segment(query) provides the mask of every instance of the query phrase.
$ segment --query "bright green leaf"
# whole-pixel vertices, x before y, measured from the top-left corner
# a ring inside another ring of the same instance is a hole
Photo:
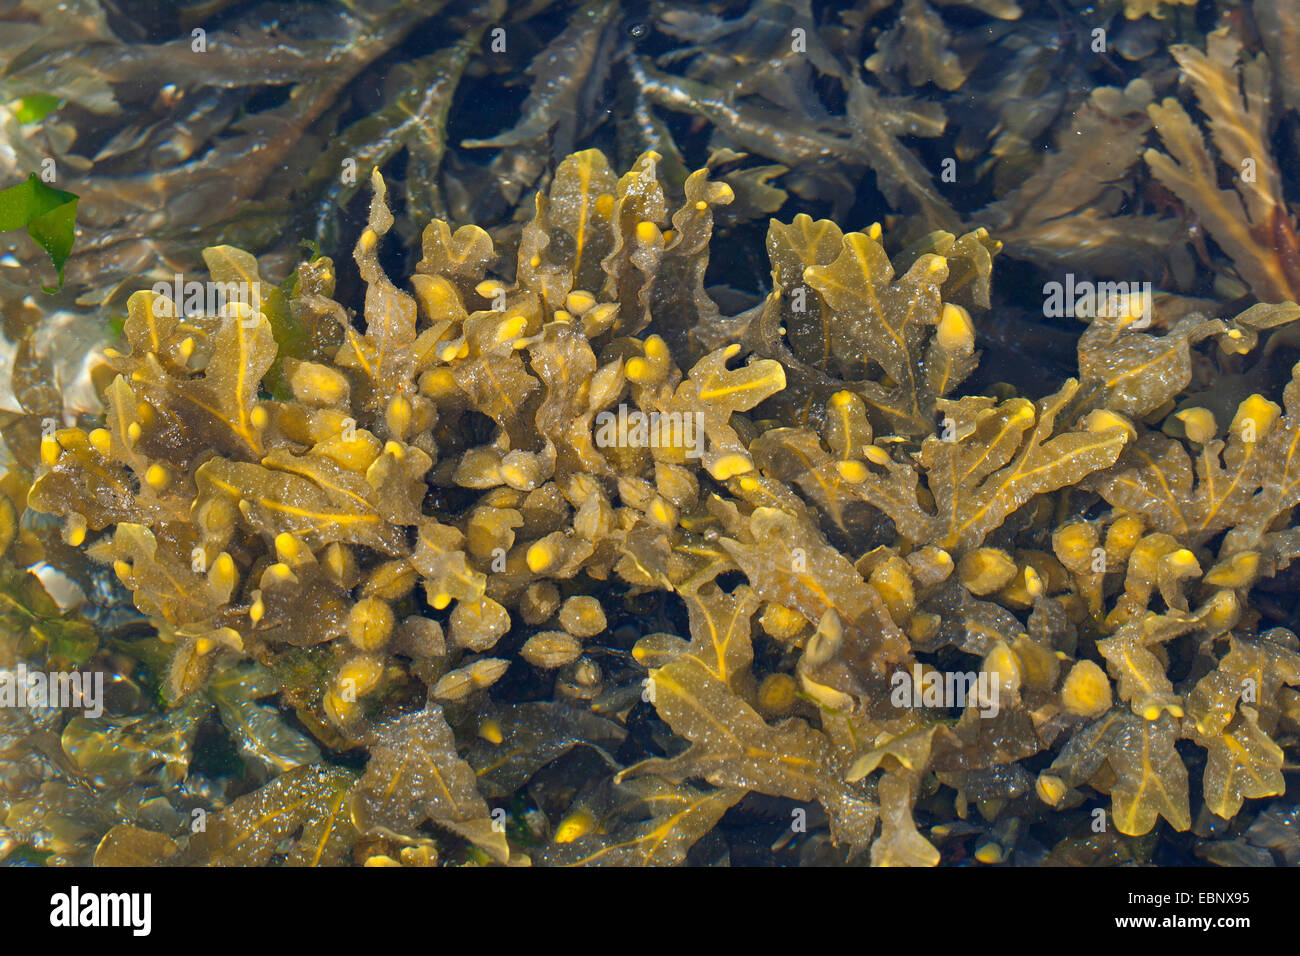
[[[42,288],[50,295],[62,287],[64,267],[74,242],[76,210],[79,197],[72,193],[52,188],[33,174],[23,183],[0,191],[0,233],[25,227],[33,239],[47,252],[58,272],[59,285],[56,289]]]
[[[13,112],[16,119],[23,124],[39,122],[49,114],[63,105],[64,100],[49,94],[38,93],[29,95],[18,100]]]

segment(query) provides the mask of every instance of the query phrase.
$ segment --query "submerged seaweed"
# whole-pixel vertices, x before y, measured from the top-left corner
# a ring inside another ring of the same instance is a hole
[[[112,568],[169,653],[151,664],[170,712],[64,725],[61,751],[104,788],[177,784],[195,771],[194,735],[215,716],[261,788],[198,808],[213,815],[201,829],[122,811],[94,852],[99,863],[677,863],[751,793],[818,807],[835,857],[931,866],[961,845],[985,863],[1061,842],[1094,805],[1122,838],[1193,827],[1194,809],[1232,820],[1246,800],[1279,795],[1300,695],[1298,640],[1251,608],[1251,590],[1300,554],[1287,519],[1300,494],[1292,450],[1300,434],[1300,378],[1288,377],[1281,400],[1245,393],[1217,417],[1195,402],[1193,364],[1251,361],[1274,330],[1300,317],[1296,306],[1257,306],[1232,321],[1189,315],[1168,331],[1135,331],[1133,314],[1095,316],[1079,343],[1079,374],[1045,397],[963,395],[998,247],[985,233],[939,234],[891,258],[881,226],[853,233],[804,216],[769,229],[774,287],[764,303],[740,317],[723,316],[702,288],[716,212],[735,192],[700,169],[673,198],[649,152],[618,177],[597,151],[567,157],[521,232],[513,283],[490,277],[494,247],[484,230],[432,221],[407,292],[378,263],[393,221],[381,175],[354,257],[366,299],[357,323],[332,295],[336,266],[325,257],[302,265],[282,300],[187,316],[152,291],[133,294],[99,426],[12,433],[15,453],[35,471],[27,506],[62,517],[62,541]],[[281,356],[282,396],[258,388],[276,361],[275,310],[338,327],[298,357]],[[896,693],[914,666],[919,674],[971,670],[984,676],[964,702]],[[214,279],[258,275],[252,256],[224,246],[206,251]],[[678,608],[667,621],[615,626],[625,609],[652,598]],[[364,762],[336,766],[320,752],[356,751]],[[989,825],[955,829],[972,802]],[[120,648],[144,664],[156,642]]]
[[[265,37],[239,28],[236,2],[210,5],[212,54],[197,58],[185,9],[143,41],[92,0],[74,4],[62,39],[50,34],[53,5],[23,0],[6,37],[4,161],[33,167],[45,153],[82,175],[86,227],[66,266],[83,304],[126,298],[121,342],[68,366],[72,294],[44,321],[11,272],[0,283],[13,356],[0,515],[0,671],[22,664],[105,676],[106,712],[1,707],[0,853],[10,862],[195,865],[663,864],[778,860],[885,865],[1294,861],[1290,807],[1282,798],[1300,730],[1300,643],[1295,636],[1300,368],[1287,362],[1296,334],[1296,244],[1286,160],[1297,97],[1294,14],[1279,0],[1194,15],[1183,2],[872,0],[832,12],[810,3],[654,4],[643,22],[618,3],[321,5],[305,20],[284,10]],[[1065,270],[1160,283],[1153,312],[1125,299],[1095,302],[1049,357],[1026,336],[1047,338],[1037,280]],[[137,290],[176,268],[259,292],[219,312]],[[355,238],[352,267],[317,252],[291,269],[300,235],[333,251]],[[518,110],[487,116],[467,106],[513,82]],[[1006,352],[1035,354],[1040,374],[1003,383]],[[761,263],[738,251],[772,213]]]

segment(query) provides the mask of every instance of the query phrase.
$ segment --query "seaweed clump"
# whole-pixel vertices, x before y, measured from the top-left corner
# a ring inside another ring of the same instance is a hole
[[[1282,794],[1283,744],[1300,714],[1298,641],[1250,606],[1251,590],[1300,554],[1288,515],[1300,499],[1300,366],[1277,402],[1249,393],[1226,411],[1196,404],[1197,367],[1247,361],[1261,337],[1300,315],[1295,306],[1257,306],[1233,321],[1190,315],[1162,334],[1133,328],[1137,315],[1100,309],[1079,344],[1079,374],[1043,398],[959,393],[977,364],[976,331],[999,246],[986,232],[934,233],[891,258],[880,225],[855,233],[803,216],[769,229],[773,291],[748,314],[724,317],[702,287],[715,213],[734,193],[700,169],[671,204],[650,151],[620,177],[594,149],[567,157],[522,230],[513,283],[489,276],[495,247],[482,228],[430,223],[408,292],[391,282],[378,257],[393,220],[378,173],[369,221],[354,254],[366,301],[356,320],[333,296],[335,265],[325,257],[301,265],[282,308],[308,328],[337,327],[307,355],[279,357],[271,321],[256,300],[220,315],[188,314],[149,290],[133,294],[98,427],[58,429],[40,439],[29,507],[62,517],[63,542],[110,568],[170,651],[160,690],[173,709],[204,698],[221,675],[266,674],[305,737],[263,765],[264,785],[217,800],[204,828],[129,818],[103,835],[97,862],[430,864],[442,861],[669,864],[718,854],[718,823],[764,794],[788,812],[808,858],[926,866],[969,854],[983,863],[1067,857],[1082,829],[1103,855],[1138,857],[1157,821],[1208,838],[1248,800]],[[254,258],[225,246],[207,252],[214,279],[256,281]],[[973,681],[959,699],[929,693],[963,672]],[[286,392],[265,386],[278,357]],[[245,690],[246,714],[269,690]]]
[[[1172,96],[1147,109],[1166,150],[1146,149],[1145,160],[1156,178],[1181,200],[1231,261],[1237,275],[1232,291],[1247,290],[1264,302],[1300,297],[1300,244],[1293,211],[1284,192],[1282,170],[1288,154],[1275,155],[1272,143],[1283,116],[1300,107],[1300,70],[1290,49],[1300,31],[1300,17],[1293,5],[1263,0],[1251,6],[1264,49],[1251,55],[1241,40],[1242,29],[1225,15],[1222,25],[1206,37],[1205,52],[1187,44],[1170,47],[1208,122],[1215,153],[1185,108]],[[1226,168],[1229,188],[1221,187],[1220,168]]]

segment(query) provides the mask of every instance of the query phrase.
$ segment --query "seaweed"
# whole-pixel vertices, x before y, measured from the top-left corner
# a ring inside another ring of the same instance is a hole
[[[99,842],[98,863],[681,863],[749,792],[818,807],[841,862],[934,866],[955,841],[977,841],[980,862],[1011,860],[1023,829],[998,822],[1003,811],[1059,834],[1095,799],[1120,835],[1189,829],[1196,805],[1229,820],[1249,801],[1278,795],[1300,669],[1295,638],[1249,607],[1250,590],[1300,554],[1289,528],[1297,378],[1275,404],[1261,393],[1243,397],[1223,440],[1213,413],[1195,404],[1196,364],[1250,360],[1300,315],[1293,306],[1258,306],[1229,321],[1191,314],[1169,329],[1134,327],[1133,316],[1095,315],[1079,343],[1079,375],[1040,399],[962,393],[999,245],[984,232],[930,234],[890,259],[882,226],[855,233],[804,216],[769,228],[774,291],[748,315],[725,316],[702,287],[716,210],[735,197],[703,168],[672,190],[649,152],[618,177],[598,151],[566,157],[522,230],[513,283],[491,276],[495,247],[485,230],[432,221],[407,292],[388,278],[377,249],[394,224],[381,174],[353,257],[366,294],[359,318],[331,298],[333,262],[318,259],[277,301],[182,317],[150,290],[132,296],[99,427],[55,429],[40,439],[28,507],[60,517],[65,544],[110,567],[171,658],[155,664],[168,713],[67,723],[61,746],[83,772],[118,787],[194,777],[193,742],[212,706],[255,790],[216,806],[204,832],[119,821]],[[287,355],[266,310],[337,322],[305,358]],[[935,785],[982,805],[992,831],[931,828]],[[678,621],[618,625],[631,601],[678,600]],[[206,255],[214,276],[258,274],[252,256],[223,247]],[[943,695],[955,653],[979,662],[961,699]],[[504,823],[522,794],[546,808],[540,828]],[[1200,790],[1191,789],[1182,740],[1205,751]],[[362,772],[330,765],[325,751],[362,754]],[[279,357],[284,394],[261,390]]]
[[[1207,36],[1205,53],[1189,45],[1170,48],[1194,92],[1203,113],[1210,118],[1211,135],[1218,155],[1212,158],[1203,136],[1181,105],[1171,97],[1147,109],[1168,153],[1149,148],[1144,155],[1155,176],[1194,211],[1202,224],[1231,260],[1239,277],[1262,302],[1275,302],[1296,299],[1295,263],[1300,245],[1282,187],[1282,177],[1269,145],[1276,119],[1272,106],[1271,77],[1267,54],[1245,54],[1241,43],[1226,25]],[[1232,189],[1219,189],[1217,167],[1221,163],[1233,171]]]
[[[58,273],[59,289],[62,285],[64,268],[74,242],[76,209],[78,197],[71,193],[49,187],[34,172],[24,183],[0,191],[0,233],[22,228],[46,251]],[[49,294],[58,289],[44,289]]]
[[[183,41],[125,44],[88,2],[55,39],[44,7],[12,35],[5,128],[17,156],[51,155],[84,172],[72,143],[91,133],[90,240],[68,259],[72,284],[109,301],[156,276],[157,251],[215,281],[271,290],[223,313],[180,309],[148,289],[127,296],[122,341],[81,369],[89,399],[65,409],[63,351],[29,306],[5,311],[14,350],[4,526],[6,659],[104,669],[127,695],[104,715],[6,715],[6,845],[59,862],[202,864],[690,864],[741,854],[732,825],[761,799],[795,815],[778,845],[844,864],[1144,863],[1170,843],[1220,863],[1294,854],[1260,802],[1283,793],[1300,713],[1300,672],[1286,572],[1295,555],[1297,374],[1283,364],[1296,317],[1285,150],[1297,88],[1289,7],[1258,0],[1204,38],[1180,3],[1106,3],[1059,24],[1049,3],[878,1],[827,14],[804,4],[656,8],[642,28],[624,32],[620,4],[570,4],[544,26],[534,5],[451,14],[460,39],[409,55],[405,40],[442,9],[320,10],[319,36],[286,39],[282,57],[224,31],[202,67]],[[1008,258],[1205,293],[1193,256],[1212,266],[1217,301],[1160,297],[1154,314],[1094,309],[1051,384],[1024,395],[981,360],[1022,328],[1007,301],[1036,303],[1035,269],[995,284]],[[191,137],[116,100],[165,59]],[[531,63],[504,129],[457,109],[513,73]],[[179,237],[131,212],[143,188],[160,189],[172,220],[202,227]],[[732,246],[791,201],[753,275]],[[286,222],[323,240],[326,253],[292,267]],[[91,599],[79,610],[55,600],[54,567]],[[191,209],[233,180],[248,207]],[[1095,25],[1119,37],[1095,56],[1070,56]],[[272,127],[291,145],[286,172],[264,142]],[[254,97],[263,81],[290,93],[267,110]],[[487,47],[495,24],[509,29],[511,58]],[[109,638],[108,619],[157,637]],[[960,190],[935,160],[948,154],[960,164]],[[75,45],[97,73],[68,73]],[[346,49],[336,82],[312,80]],[[368,182],[370,215],[347,222]],[[1180,67],[1196,100],[1173,97]],[[232,173],[240,149],[259,160]]]

